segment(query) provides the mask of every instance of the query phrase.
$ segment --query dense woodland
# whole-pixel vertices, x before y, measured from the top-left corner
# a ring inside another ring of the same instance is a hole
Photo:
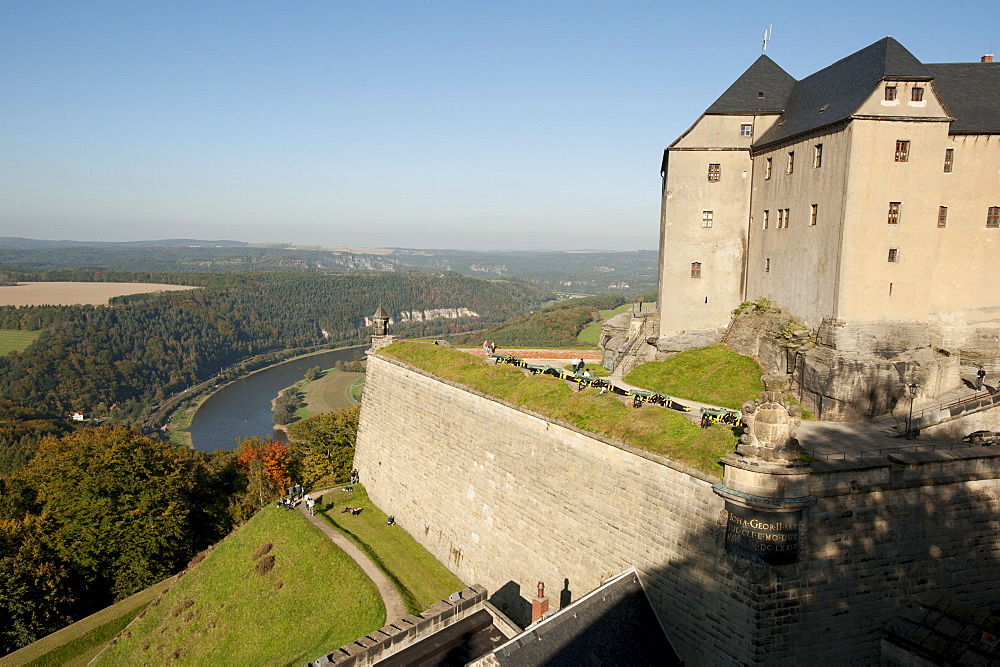
[[[43,334],[27,350],[0,358],[0,400],[54,414],[78,411],[108,415],[119,408],[131,416],[136,407],[158,402],[246,357],[274,350],[318,345],[363,342],[371,334],[364,321],[381,303],[388,312],[464,307],[481,315],[477,318],[441,319],[398,325],[394,330],[401,335],[416,336],[450,333],[500,322],[538,306],[549,294],[521,283],[484,281],[466,278],[386,274],[353,275],[271,274],[217,275],[123,274],[119,272],[63,271],[38,276],[46,279],[160,282],[199,285],[202,289],[115,298],[110,306],[0,307],[0,329],[43,330]]]

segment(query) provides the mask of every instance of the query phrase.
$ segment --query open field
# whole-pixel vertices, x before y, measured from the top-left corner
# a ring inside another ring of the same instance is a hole
[[[613,309],[599,311],[601,320],[588,325],[579,333],[577,338],[581,342],[596,346],[600,338],[602,323],[614,316],[627,311],[633,306],[630,302]]]
[[[0,306],[78,305],[82,304],[99,305],[107,304],[110,298],[125,295],[196,289],[195,287],[165,284],[133,283],[71,282],[26,282],[11,286],[0,286]]]
[[[85,665],[119,632],[154,599],[176,581],[176,576],[167,579],[47,636],[0,659],[0,664],[13,666],[30,665]]]
[[[8,354],[12,352],[19,352],[25,349],[40,335],[41,331],[0,330],[0,356]]]
[[[358,402],[352,398],[349,390],[354,382],[365,377],[363,373],[349,372],[334,370],[326,370],[322,377],[312,382],[305,383],[302,387],[303,397],[306,407],[302,409],[306,416],[329,412],[349,407]]]
[[[221,664],[233,665],[302,664],[384,625],[385,609],[376,588],[356,563],[334,545],[299,512],[280,509],[271,504],[220,543],[131,624],[94,662],[101,665],[165,664],[169,662],[198,665]]]

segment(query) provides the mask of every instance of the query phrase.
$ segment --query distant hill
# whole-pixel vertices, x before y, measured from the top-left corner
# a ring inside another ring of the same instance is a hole
[[[229,273],[255,271],[292,271],[316,273],[401,272],[460,275],[491,280],[504,279],[520,280],[554,292],[569,294],[596,294],[613,293],[633,296],[656,288],[658,253],[653,250],[615,252],[605,251],[475,251],[392,248],[386,249],[307,246],[280,244],[252,244],[236,241],[181,239],[114,243],[109,242],[45,241],[11,237],[0,237],[0,271],[28,270],[47,271],[82,268],[124,271],[196,272]]]
[[[120,242],[57,240],[42,240],[17,237],[0,237],[0,248],[21,249],[40,249],[80,247],[124,248],[135,247],[187,247],[194,246],[217,247],[243,247],[249,245],[245,242],[229,240],[166,239],[159,240]]]

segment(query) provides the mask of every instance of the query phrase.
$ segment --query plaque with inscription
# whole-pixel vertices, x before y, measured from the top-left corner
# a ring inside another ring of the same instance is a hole
[[[725,540],[725,549],[729,553],[751,561],[771,565],[786,565],[798,562],[799,546],[799,528],[802,512],[798,511],[778,513],[762,512],[726,502],[727,521]]]

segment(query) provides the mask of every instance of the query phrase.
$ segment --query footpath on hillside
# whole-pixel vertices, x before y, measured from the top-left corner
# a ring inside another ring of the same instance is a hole
[[[386,612],[386,624],[401,619],[408,614],[402,597],[396,588],[384,573],[355,545],[320,517],[310,513],[306,507],[306,503],[302,502],[298,507],[299,511],[330,540],[358,564],[376,586],[382,598]],[[318,504],[324,495],[338,489],[334,488],[311,493],[310,495]]]

